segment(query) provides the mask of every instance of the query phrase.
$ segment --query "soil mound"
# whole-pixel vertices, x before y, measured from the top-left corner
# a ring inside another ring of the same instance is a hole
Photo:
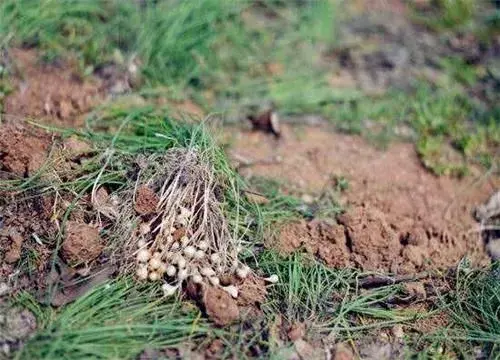
[[[330,186],[332,177],[342,176],[348,180],[349,188],[340,199],[347,211],[331,224],[297,223],[284,226],[277,247],[286,253],[300,246],[317,255],[330,266],[339,267],[349,265],[368,270],[381,270],[403,273],[453,266],[465,255],[475,263],[483,263],[488,261],[477,225],[472,215],[474,208],[485,200],[500,184],[499,178],[483,176],[478,170],[474,175],[461,179],[435,176],[422,167],[412,144],[394,143],[385,151],[377,149],[359,137],[335,133],[321,127],[311,127],[301,129],[283,126],[283,135],[280,141],[258,132],[236,132],[231,153],[237,159],[246,159],[240,171],[245,176],[262,176],[286,181],[294,192],[311,194],[323,192]]]

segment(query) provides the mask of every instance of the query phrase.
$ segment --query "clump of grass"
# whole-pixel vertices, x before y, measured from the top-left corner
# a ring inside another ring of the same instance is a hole
[[[381,98],[372,98],[368,97],[354,101],[344,102],[334,106],[339,116],[334,122],[339,129],[351,133],[360,133],[371,139],[388,139],[400,137],[416,141],[417,150],[425,166],[436,174],[463,175],[467,172],[467,166],[471,163],[479,163],[491,168],[495,161],[495,153],[499,143],[498,114],[494,111],[485,111],[477,105],[461,90],[455,87],[445,90],[420,82],[409,93],[391,92]],[[373,126],[367,127],[366,119]],[[402,134],[400,128],[407,128]]]
[[[95,65],[111,60],[114,51],[119,50],[123,51],[130,50],[135,43],[134,31],[139,23],[138,16],[139,12],[138,3],[133,1],[111,1],[93,0],[81,2],[76,2],[69,0],[47,0],[37,1],[29,0],[13,1],[7,0],[0,3],[0,37],[12,38],[13,44],[39,47],[48,61],[58,56],[72,51],[83,58],[85,65]]]
[[[177,98],[192,96],[199,102],[228,112],[228,118],[234,117],[241,109],[265,99],[273,101],[288,112],[314,111],[318,107],[349,95],[332,91],[320,69],[326,67],[319,57],[319,46],[332,47],[336,40],[336,15],[339,11],[337,1],[327,1],[283,4],[266,1],[257,3],[246,0],[227,2],[212,0],[186,2],[175,0],[138,2],[133,0],[117,1],[90,0],[76,4],[70,0],[17,1],[5,0],[0,7],[0,37],[8,39],[13,46],[26,45],[39,47],[47,61],[70,53],[83,60],[82,65],[88,72],[106,63],[121,61],[137,56],[147,87],[168,87],[167,96]],[[298,47],[303,48],[300,52],[294,51]]]
[[[435,30],[439,30],[456,29],[467,25],[472,21],[477,9],[478,4],[473,0],[437,0],[433,2],[434,14],[426,14],[426,15],[415,13],[413,17],[416,20]]]
[[[437,348],[441,349],[441,353],[445,350],[453,352],[457,357],[466,358],[477,357],[479,351],[484,358],[496,358],[500,349],[500,320],[499,316],[500,306],[500,288],[498,268],[498,264],[493,264],[491,268],[473,269],[463,263],[457,270],[455,280],[451,279],[452,289],[450,293],[440,295],[437,305],[449,315],[450,324],[446,328],[441,328],[430,334],[426,334],[417,342],[416,347],[424,343],[431,343],[424,353],[433,354],[438,354]]]
[[[144,74],[152,82],[158,84],[167,84],[182,89],[189,85],[195,85],[200,81],[199,66],[199,60],[203,62],[212,51],[211,47],[218,35],[216,24],[227,22],[243,8],[247,1],[227,2],[222,2],[214,0],[205,0],[196,2],[164,1],[154,5],[147,6],[143,15],[143,23],[136,29],[137,35],[136,49],[142,61]]]
[[[59,311],[40,306],[32,297],[26,294],[21,295],[17,302],[25,306],[37,316],[38,324],[37,333],[25,345],[16,356],[20,359],[86,359],[90,358],[101,359],[110,359],[114,358],[131,359],[136,358],[143,349],[159,349],[191,340],[207,334],[210,330],[198,311],[193,308],[185,308],[176,298],[166,302],[158,290],[150,286],[139,286],[129,279],[121,278],[99,287]]]
[[[418,317],[416,312],[384,308],[384,304],[401,291],[400,287],[396,285],[382,287],[372,290],[362,292],[357,288],[356,279],[363,274],[355,269],[332,269],[312,259],[308,259],[297,253],[287,258],[281,257],[272,252],[265,252],[260,259],[259,266],[265,271],[279,275],[280,282],[270,288],[271,295],[270,300],[266,305],[266,310],[269,314],[281,312],[290,323],[305,321],[310,324],[319,332],[349,335],[350,332],[390,326],[400,322],[408,321]],[[356,321],[363,317],[367,317],[376,320],[369,325],[359,325]]]

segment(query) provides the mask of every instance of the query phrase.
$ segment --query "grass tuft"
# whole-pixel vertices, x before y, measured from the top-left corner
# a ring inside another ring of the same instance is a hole
[[[159,349],[192,340],[209,332],[208,326],[195,307],[184,306],[177,300],[167,301],[162,299],[158,290],[150,286],[138,285],[130,279],[121,278],[99,287],[59,311],[42,307],[36,303],[31,296],[24,294],[18,299],[19,303],[32,310],[37,317],[39,327],[35,336],[29,340],[17,355],[18,359],[102,359],[135,358],[143,349]]]

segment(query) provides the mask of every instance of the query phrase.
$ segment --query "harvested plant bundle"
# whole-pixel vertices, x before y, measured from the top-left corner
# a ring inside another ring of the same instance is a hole
[[[138,161],[137,179],[134,186],[124,190],[119,194],[120,204],[115,233],[125,241],[126,270],[131,271],[130,265],[134,264],[134,270],[138,279],[154,281],[165,280],[163,287],[165,295],[171,295],[181,288],[185,280],[222,287],[234,297],[238,296],[237,289],[233,286],[221,286],[221,277],[234,274],[241,278],[247,277],[250,272],[249,268],[238,261],[239,239],[231,231],[224,213],[224,183],[216,176],[210,160],[205,154],[196,148],[173,148],[161,155],[153,155]]]

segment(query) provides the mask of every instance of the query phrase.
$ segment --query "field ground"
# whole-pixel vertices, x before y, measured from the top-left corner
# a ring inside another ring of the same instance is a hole
[[[500,238],[498,234],[500,173],[500,7],[498,1],[446,0],[265,1],[89,0],[2,0],[0,10],[0,358],[33,359],[248,359],[500,359]],[[182,265],[173,243],[181,248],[189,264]]]

